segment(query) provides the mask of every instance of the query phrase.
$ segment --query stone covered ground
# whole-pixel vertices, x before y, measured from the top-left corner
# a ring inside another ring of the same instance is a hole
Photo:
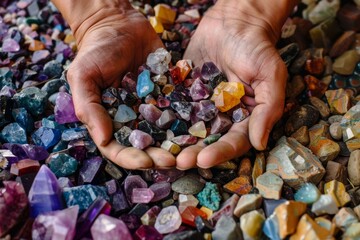
[[[129,171],[116,166],[100,155],[84,127],[74,115],[71,94],[62,73],[76,54],[76,45],[70,30],[54,6],[46,0],[1,0],[0,6],[0,237],[6,239],[229,239],[360,239],[360,75],[360,1],[303,1],[284,25],[278,48],[289,70],[284,116],[274,128],[267,150],[263,152],[250,151],[244,156],[209,169]],[[130,141],[135,119],[125,119],[117,113],[126,107],[130,115],[145,121],[142,130],[144,139],[153,139],[162,147],[176,154],[186,145],[206,136],[206,145],[216,140],[229,128],[221,128],[216,122],[224,123],[228,127],[234,122],[241,121],[248,113],[237,103],[232,111],[209,117],[209,113],[217,112],[209,100],[199,107],[204,116],[196,115],[203,123],[197,125],[182,121],[191,117],[191,112],[183,111],[188,105],[175,104],[178,89],[188,89],[193,100],[200,96],[192,94],[192,85],[205,91],[199,99],[208,99],[218,84],[226,85],[226,78],[210,62],[191,70],[187,61],[179,61],[192,33],[204,13],[211,3],[206,0],[166,1],[167,6],[134,1],[133,5],[146,15],[168,48],[157,55],[172,62],[173,67],[163,66],[162,76],[154,70],[160,63],[148,60],[148,66],[142,66],[145,75],[153,74],[152,82],[148,76],[135,77],[130,74],[121,80],[123,84],[121,89],[107,89],[103,95],[104,104],[114,118],[115,137],[120,143],[146,147]],[[150,93],[139,92],[135,87],[144,80],[155,83]],[[152,115],[147,116],[145,109],[157,112],[159,118],[163,117],[156,128],[150,124]],[[140,109],[137,96],[146,96]]]

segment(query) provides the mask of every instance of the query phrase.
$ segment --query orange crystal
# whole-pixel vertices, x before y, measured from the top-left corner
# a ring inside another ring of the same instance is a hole
[[[201,216],[202,218],[207,219],[208,218],[206,213],[197,208],[192,206],[188,206],[181,212],[182,222],[188,225],[195,227],[195,219],[197,216]]]
[[[180,68],[180,76],[183,82],[185,80],[187,76],[190,72],[191,70],[191,66],[190,66],[188,61],[186,60],[179,60],[176,64],[176,66]]]
[[[240,103],[240,100],[242,96],[244,96],[245,92],[243,84],[239,82],[221,82],[214,90],[214,92],[211,98],[212,101],[214,101],[215,105],[221,112],[225,112],[229,110]]]
[[[41,41],[37,40],[32,40],[29,46],[28,50],[31,51],[36,51],[45,49],[45,46]]]

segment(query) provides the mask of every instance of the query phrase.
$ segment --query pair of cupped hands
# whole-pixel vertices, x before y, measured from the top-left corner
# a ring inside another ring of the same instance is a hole
[[[243,83],[245,88],[245,95],[241,100],[252,114],[243,121],[232,125],[231,129],[216,142],[206,147],[200,140],[197,144],[184,148],[177,157],[163,149],[155,147],[148,147],[144,151],[133,147],[126,147],[119,144],[113,137],[112,121],[106,109],[102,106],[101,99],[102,90],[111,86],[119,88],[122,77],[128,72],[136,72],[138,67],[146,62],[148,54],[163,46],[162,42],[145,17],[136,10],[129,7],[121,10],[109,8],[101,10],[87,17],[85,21],[73,30],[78,46],[78,54],[68,69],[67,78],[72,92],[76,115],[85,124],[98,148],[104,156],[124,168],[131,169],[165,168],[176,167],[180,169],[188,169],[194,167],[208,168],[239,156],[247,152],[252,146],[259,150],[265,149],[271,129],[283,112],[285,85],[287,77],[287,69],[274,46],[280,32],[281,26],[248,10],[234,9],[228,6],[223,1],[219,1],[213,7],[209,9],[201,21],[184,55],[184,59],[191,59],[195,66],[202,66],[203,62],[212,61],[226,75],[229,81],[239,81]]]

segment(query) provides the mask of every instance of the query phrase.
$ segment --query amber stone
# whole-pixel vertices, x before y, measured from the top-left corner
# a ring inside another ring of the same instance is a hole
[[[349,48],[354,42],[356,38],[355,36],[356,36],[354,31],[345,31],[336,41],[333,45],[329,53],[329,56],[334,58],[339,56],[347,50],[349,49]]]
[[[321,81],[317,78],[311,75],[306,75],[304,78],[304,79],[307,85],[308,93],[309,97],[313,96],[321,98],[324,94],[327,89],[328,86]]]
[[[215,102],[215,106],[222,112],[225,112],[229,110],[239,104],[240,102],[241,97],[244,96],[245,92],[243,84],[239,82],[221,82],[214,90],[214,92],[211,98],[211,100]]]
[[[203,219],[207,219],[208,217],[208,215],[206,213],[199,209],[195,207],[191,206],[187,206],[181,213],[182,222],[188,225],[195,227],[195,218],[198,216],[202,217]]]
[[[190,73],[191,70],[191,66],[190,66],[188,61],[186,60],[181,60],[176,63],[177,68],[178,66],[180,70],[180,76],[182,81],[184,81],[189,73]]]
[[[250,177],[243,175],[244,176],[240,176],[234,179],[228,183],[224,185],[224,189],[230,192],[235,193],[239,195],[243,195],[249,193],[252,188]]]
[[[334,180],[331,181],[326,183],[324,187],[324,190],[325,194],[329,194],[335,201],[338,207],[341,207],[345,205],[351,201],[351,197],[350,196],[346,191],[344,184],[338,181]]]
[[[315,58],[313,59],[309,59],[306,61],[305,68],[310,74],[314,74],[316,75],[321,74],[324,70],[324,59],[322,58]]]
[[[327,239],[331,240],[335,238],[331,235],[331,232],[317,224],[308,214],[304,214],[301,218],[297,226],[295,234],[293,234],[290,238],[290,240],[318,240]]]
[[[256,158],[255,159],[253,168],[252,173],[252,179],[253,183],[256,183],[256,179],[265,172],[266,162],[265,158],[265,154],[262,152],[260,152],[256,154]]]
[[[242,175],[251,177],[252,171],[252,164],[250,159],[248,158],[243,158],[240,162],[238,173],[239,177],[240,176]]]
[[[337,18],[339,20],[341,27],[347,30],[359,31],[360,29],[360,8],[357,7],[353,4],[349,3],[347,4],[346,4],[340,9],[338,13]]]

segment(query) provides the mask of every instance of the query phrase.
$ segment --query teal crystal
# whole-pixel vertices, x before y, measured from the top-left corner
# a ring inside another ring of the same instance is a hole
[[[204,206],[215,211],[217,211],[218,210],[220,205],[221,197],[219,193],[217,185],[213,183],[209,182],[207,182],[205,186],[201,192],[199,194],[198,192],[197,198],[199,201],[200,205]]]
[[[207,145],[209,145],[217,141],[218,141],[221,136],[221,134],[219,133],[215,134],[210,135],[203,140],[203,143]]]
[[[279,227],[277,218],[275,214],[272,214],[271,216],[266,219],[263,225],[262,231],[269,239],[274,240],[279,240],[281,239],[279,235]]]
[[[294,196],[295,200],[309,204],[311,204],[317,201],[319,198],[321,194],[318,188],[312,183],[305,183],[298,189]]]
[[[190,133],[188,133],[188,128],[186,122],[178,119],[176,119],[172,124],[170,128],[170,129],[174,134],[176,136],[182,135],[186,135]]]
[[[56,176],[57,177],[63,177],[71,175],[75,173],[77,169],[78,165],[78,161],[74,158],[64,153],[59,153],[51,156],[48,163],[49,167]]]
[[[151,93],[154,89],[154,84],[151,80],[150,78],[150,74],[149,70],[145,70],[140,74],[139,74],[137,83],[136,88],[137,94],[139,98],[145,97],[146,96]]]
[[[21,92],[15,94],[13,97],[18,107],[23,107],[27,110],[33,115],[36,116],[40,115],[44,112],[47,100],[47,93],[43,91],[36,87],[26,87],[28,88],[24,88]]]
[[[31,135],[32,139],[36,145],[44,147],[45,149],[49,149],[51,147],[55,145],[60,141],[61,137],[61,131],[57,129],[53,129],[44,127],[41,127],[37,130]]]
[[[23,128],[28,132],[30,132],[33,130],[34,126],[34,121],[32,117],[27,111],[25,108],[17,108],[12,110],[12,115],[15,121]]]
[[[5,126],[1,132],[1,136],[4,141],[10,143],[14,143],[23,144],[27,143],[27,141],[25,129],[24,129],[17,123],[11,123],[6,126]]]
[[[120,104],[118,108],[116,114],[114,118],[114,121],[122,123],[125,123],[136,119],[137,118],[136,114],[133,110],[133,109],[124,104]]]
[[[109,197],[107,193],[106,187],[101,186],[89,185],[80,185],[82,186],[78,186],[69,188],[64,188],[63,191],[63,196],[65,200],[67,207],[78,205],[79,205],[79,212],[82,212],[89,208],[89,207],[95,200],[98,197],[102,198],[108,201],[109,201]]]

